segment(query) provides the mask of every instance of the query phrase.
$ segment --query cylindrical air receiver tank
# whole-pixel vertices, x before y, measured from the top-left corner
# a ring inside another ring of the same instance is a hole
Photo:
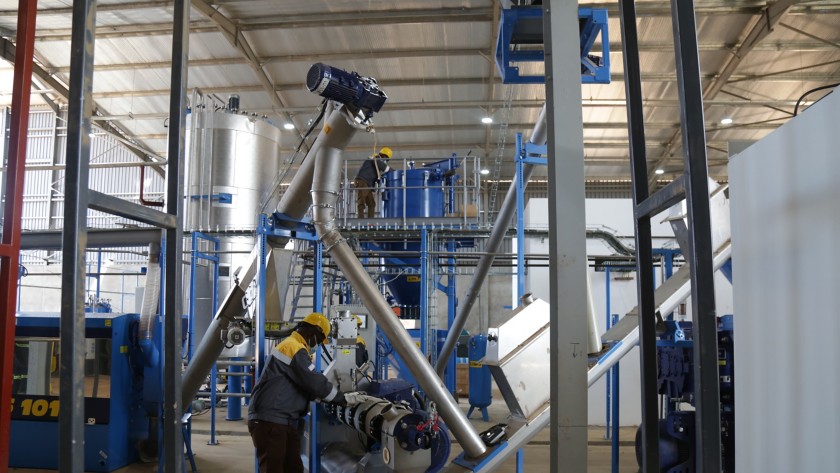
[[[195,231],[208,232],[220,238],[219,284],[218,291],[220,303],[233,283],[233,272],[245,263],[254,244],[253,231],[256,227],[261,202],[270,191],[281,164],[281,130],[265,119],[248,114],[224,109],[212,110],[197,105],[188,116],[185,186],[184,227],[187,232]],[[209,305],[211,300],[210,268],[204,262],[197,273],[197,306],[196,314],[212,314],[206,318],[197,315],[195,322],[195,332],[200,339],[214,311]]]
[[[486,408],[491,404],[492,398],[491,374],[488,367],[483,365],[482,361],[486,354],[487,344],[487,337],[483,334],[479,334],[471,337],[469,344],[469,402],[471,407]]]

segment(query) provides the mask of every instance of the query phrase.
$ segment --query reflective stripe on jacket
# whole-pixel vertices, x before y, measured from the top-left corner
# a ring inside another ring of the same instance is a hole
[[[271,351],[262,374],[253,389],[249,409],[249,420],[260,420],[279,423],[286,423],[291,420],[296,420],[306,415],[309,409],[309,402],[316,399],[331,401],[337,395],[337,390],[324,375],[315,371],[310,357],[308,344],[299,333],[294,332]]]

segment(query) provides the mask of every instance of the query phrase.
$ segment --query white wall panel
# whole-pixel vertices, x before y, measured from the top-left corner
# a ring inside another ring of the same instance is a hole
[[[840,93],[834,93],[732,159],[729,165],[734,273],[735,307],[736,471],[801,472],[840,471],[840,418],[835,411],[840,396],[840,322],[836,312],[840,302],[840,161],[837,154],[840,149]]]

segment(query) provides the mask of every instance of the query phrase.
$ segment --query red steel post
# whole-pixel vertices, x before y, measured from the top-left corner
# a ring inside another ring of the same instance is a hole
[[[0,440],[0,472],[8,472],[10,432],[10,409],[12,397],[13,366],[18,274],[26,152],[34,46],[34,37],[37,0],[19,0],[16,48],[15,56],[8,164],[7,168],[4,217],[0,256],[0,290],[4,297],[0,305],[0,372]]]

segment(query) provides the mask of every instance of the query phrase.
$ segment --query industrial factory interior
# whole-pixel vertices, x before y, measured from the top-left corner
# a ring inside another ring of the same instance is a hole
[[[0,0],[0,411],[0,472],[509,473],[802,473],[840,471],[840,244],[840,92],[840,0]]]

